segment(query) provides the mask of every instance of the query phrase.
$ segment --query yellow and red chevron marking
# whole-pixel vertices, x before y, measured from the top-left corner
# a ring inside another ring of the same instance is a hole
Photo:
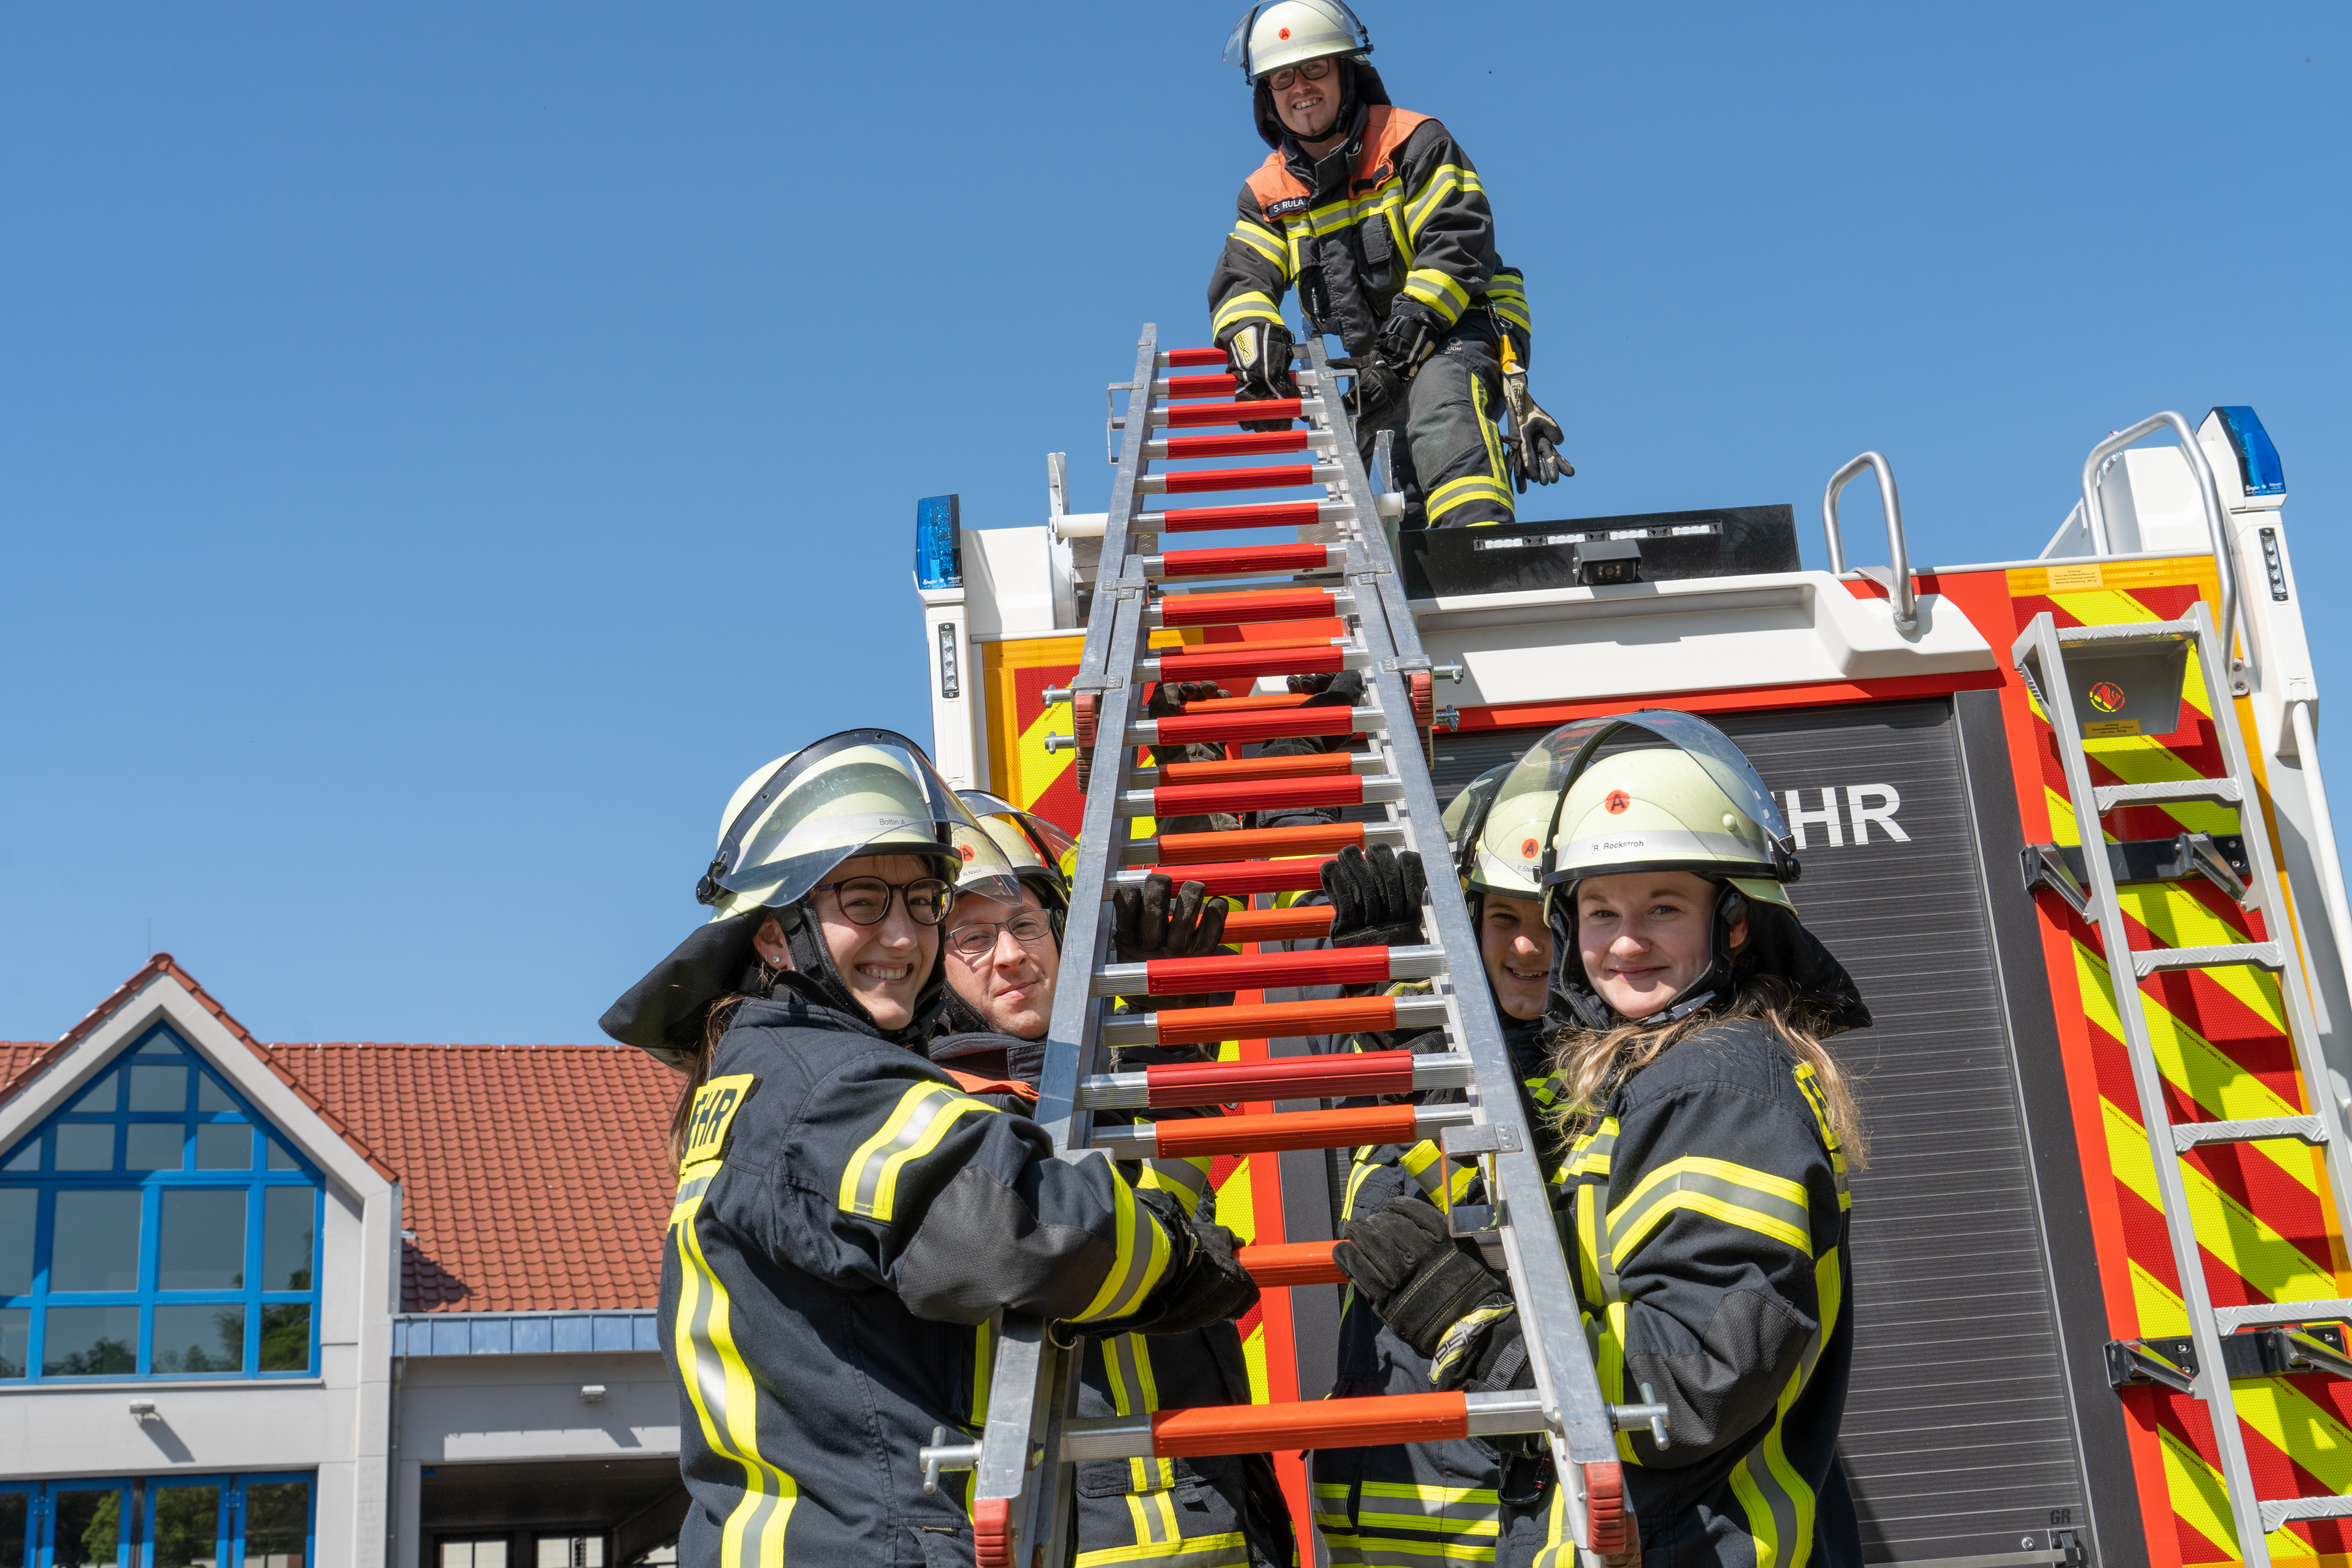
[[[2099,933],[2052,895],[2038,900],[2112,1333],[2120,1338],[2185,1334],[2189,1326]],[[2318,1152],[2289,1140],[2199,1150],[2180,1162],[2210,1294],[2217,1307],[2351,1295],[2340,1219],[2331,1209]],[[2174,1121],[2301,1114],[2311,1101],[2293,1059],[2277,977],[2256,969],[2167,973],[2140,986],[2140,1003]],[[2241,1561],[2210,1423],[2200,1403],[2159,1388],[2125,1391],[2151,1560],[2167,1568]],[[2241,1419],[2260,1495],[2274,1498],[2352,1491],[2352,1393],[2338,1380],[2300,1376],[2236,1385]],[[2035,568],[2007,574],[2016,630],[2048,610],[2060,626],[2178,619],[2196,599],[2220,596],[2208,558]],[[2259,772],[2261,756],[2246,706],[2208,691],[2192,662],[2178,732],[2085,742],[2096,784],[2217,776],[2224,770],[2215,723],[2237,724]],[[2142,950],[2264,940],[2264,922],[2200,881],[2121,890],[2130,944]],[[2019,689],[2009,699],[2031,709],[2030,723],[2011,729],[2031,750],[2019,757],[2021,805],[2028,837],[2079,845],[2083,839],[2045,714]],[[2234,809],[2203,802],[2126,807],[2107,816],[2106,840],[2239,830]],[[2274,1560],[2352,1562],[2352,1528],[2325,1521],[2289,1526],[2268,1540]]]

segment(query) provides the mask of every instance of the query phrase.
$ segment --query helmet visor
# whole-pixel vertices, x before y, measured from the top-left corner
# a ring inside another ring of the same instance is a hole
[[[974,790],[959,791],[959,797],[975,816],[1008,819],[1030,842],[1043,865],[1068,879],[1075,872],[1076,838],[1056,824],[987,791]]]
[[[1643,728],[1692,757],[1735,804],[1738,805],[1775,841],[1786,848],[1791,836],[1781,809],[1743,752],[1719,729],[1696,715],[1671,710],[1646,710],[1614,717],[1611,724]],[[1598,753],[1600,746],[1589,740],[1562,784],[1570,784]]]
[[[1231,32],[1223,47],[1223,65],[1248,73],[1248,39],[1250,28],[1261,7],[1254,5],[1244,12]]]
[[[944,863],[941,870],[963,890],[1018,901],[1018,885],[1008,862],[918,745],[891,731],[868,729],[840,732],[795,752],[778,766],[729,826],[719,846],[710,880],[733,897],[722,905],[722,916],[752,905],[782,908],[803,899],[843,862],[860,856],[919,855]]]

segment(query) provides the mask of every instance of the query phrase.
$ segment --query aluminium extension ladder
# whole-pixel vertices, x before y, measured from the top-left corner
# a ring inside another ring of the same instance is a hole
[[[2352,1300],[2334,1299],[2218,1308],[2212,1304],[2179,1161],[2193,1148],[2293,1138],[2322,1150],[2329,1195],[2340,1222],[2352,1221],[2352,1182],[2288,910],[2273,861],[2260,795],[2235,714],[2226,644],[2203,601],[2179,621],[2059,627],[2049,612],[2039,614],[2015,641],[2011,655],[2049,717],[2084,845],[2080,882],[2053,845],[2028,849],[2032,878],[2056,891],[2099,931],[2191,1332],[2187,1342],[2126,1342],[2109,1345],[2110,1379],[2116,1384],[2158,1383],[2204,1404],[2219,1447],[2233,1525],[2246,1568],[2270,1568],[2267,1535],[2291,1521],[2352,1517],[2352,1497],[2261,1499],[2256,1493],[2231,1380],[2312,1371],[2352,1377],[2352,1359],[2305,1326],[2352,1318]],[[2139,984],[2157,973],[2253,965],[2277,973],[2294,1054],[2312,1113],[2291,1117],[2174,1123],[2142,1005]],[[2094,784],[2065,667],[2066,652],[2156,651],[2183,644],[2201,673],[2226,773],[2220,777],[2105,785]],[[2221,803],[2238,811],[2245,875],[2241,876],[2206,835],[2182,834],[2176,875],[2202,873],[2246,910],[2261,913],[2264,940],[2243,944],[2132,949],[2111,854],[2102,854],[2104,815],[2129,805],[2199,800]]]
[[[1219,349],[1159,350],[1150,325],[1140,340],[1082,655],[1071,689],[1084,816],[1064,952],[1072,957],[1057,994],[1035,1115],[1066,1159],[1099,1148],[1123,1159],[1335,1148],[1439,1138],[1449,1158],[1478,1160],[1496,1200],[1486,1215],[1464,1205],[1451,1224],[1485,1223],[1481,1245],[1505,1261],[1528,1331],[1537,1387],[1190,1409],[1083,1421],[1075,1415],[1081,1357],[1034,1320],[1002,1319],[982,1441],[923,1451],[927,1468],[976,1468],[973,1519],[982,1568],[1059,1568],[1066,1560],[1076,1461],[1360,1446],[1547,1431],[1574,1538],[1587,1549],[1622,1551],[1627,1524],[1614,1431],[1652,1424],[1663,1406],[1607,1405],[1593,1372],[1546,1185],[1456,881],[1430,878],[1432,944],[1108,963],[1109,893],[1162,866],[1229,896],[1317,889],[1321,863],[1349,843],[1418,849],[1433,868],[1448,861],[1424,749],[1433,681],[1322,342],[1299,344],[1298,399],[1237,403]],[[1449,1030],[1452,1050],[1418,1057],[1403,1050],[1108,1071],[1109,1047],[1436,1026]],[[1362,672],[1365,705],[1303,707],[1284,697],[1216,700],[1155,721],[1142,713],[1152,682],[1340,672]],[[1468,1103],[1221,1116],[1097,1128],[1097,1110],[1400,1094],[1445,1086],[1465,1089]],[[1410,979],[1433,982],[1426,996],[1377,995],[1119,1015],[1109,999]],[[1129,837],[1134,818],[1370,804],[1386,807],[1384,821]],[[1188,742],[1244,742],[1301,735],[1369,737],[1370,752],[1138,767],[1138,747]],[[1150,631],[1335,618],[1348,634],[1155,652]],[[1328,1243],[1245,1248],[1243,1258],[1264,1289],[1339,1282]],[[1328,929],[1325,910],[1237,910],[1225,927],[1228,940],[1271,942]],[[1145,511],[1145,497],[1322,485],[1327,499]],[[1300,542],[1159,552],[1160,534],[1295,525]],[[1237,468],[1152,471],[1169,459],[1302,453],[1307,460]],[[1177,435],[1286,416],[1306,429]],[[1244,583],[1241,591],[1174,591],[1213,580]]]

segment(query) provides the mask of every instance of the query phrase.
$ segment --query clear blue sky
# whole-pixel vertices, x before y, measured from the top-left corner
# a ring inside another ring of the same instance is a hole
[[[975,527],[1040,521],[1045,451],[1070,450],[1081,509],[1102,505],[1101,385],[1128,373],[1138,324],[1204,340],[1203,285],[1242,175],[1264,155],[1218,50],[1238,4],[1152,5],[10,6],[0,13],[0,511],[7,616],[0,679],[0,1037],[52,1038],[144,959],[152,932],[264,1038],[594,1040],[597,1013],[701,915],[688,896],[730,788],[763,760],[853,722],[928,730],[919,614],[907,574],[915,499],[955,489]],[[1552,515],[1788,501],[1808,519],[1829,470],[1866,446],[1895,462],[1917,558],[1949,563],[2033,555],[2067,510],[2084,452],[2108,431],[2158,409],[2253,404],[2283,451],[2302,584],[2317,604],[2347,573],[2352,15],[2340,5],[1447,6],[1365,0],[1381,64],[1399,102],[1444,118],[1478,163],[1538,317],[1537,382],[1580,468]],[[2335,775],[2352,782],[2352,618],[2315,613]]]

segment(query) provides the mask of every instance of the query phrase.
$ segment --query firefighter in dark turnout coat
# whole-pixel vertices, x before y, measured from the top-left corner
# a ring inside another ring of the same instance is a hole
[[[1070,900],[1063,867],[1075,844],[1059,826],[982,791],[961,794],[1022,880],[1021,905],[1004,905],[983,894],[961,904],[946,926],[950,1005],[929,1055],[969,1092],[1016,1111],[1033,1108],[1059,970],[1061,926]],[[1286,1510],[1269,1455],[1089,1461],[1077,1466],[1076,1568],[1152,1562],[1211,1568],[1289,1568],[1294,1549]],[[1174,1334],[1087,1336],[1079,1401],[1081,1418],[1250,1402],[1252,1394],[1240,1333],[1229,1321]],[[1114,894],[1114,942],[1121,963],[1220,952],[1225,905],[1195,881],[1178,889],[1165,875]],[[1137,1189],[1159,1191],[1199,1220],[1216,1216],[1209,1158],[1168,1156],[1118,1167]],[[1214,1047],[1150,1047],[1120,1050],[1113,1070],[1133,1071],[1163,1062],[1214,1059]],[[1158,1110],[1156,1121],[1222,1113],[1207,1106]],[[1104,1122],[1132,1119],[1133,1112],[1104,1110]],[[1212,996],[1187,1000],[1196,1005],[1230,999]]]
[[[1643,1560],[1653,1564],[1722,1563],[1725,1568],[1859,1568],[1858,1524],[1835,1450],[1853,1346],[1847,1161],[1859,1155],[1859,1121],[1842,1076],[1820,1038],[1869,1022],[1853,980],[1798,920],[1782,885],[1797,877],[1784,821],[1745,758],[1714,728],[1686,715],[1652,711],[1628,717],[1670,746],[1600,754],[1621,720],[1585,721],[1538,743],[1503,795],[1548,773],[1562,786],[1543,862],[1546,915],[1555,940],[1549,1016],[1562,1027],[1553,1069],[1575,1133],[1552,1183],[1603,1395],[1613,1403],[1648,1402],[1644,1385],[1668,1408],[1666,1446],[1644,1430],[1618,1436]],[[1499,1389],[1531,1384],[1521,1327],[1507,1285],[1412,1194],[1350,1224],[1336,1258],[1399,1337],[1427,1351],[1437,1386]],[[1572,1568],[1564,1497],[1549,1483],[1536,1496],[1504,1498],[1497,1562]]]
[[[1370,462],[1380,431],[1397,431],[1390,485],[1406,495],[1405,528],[1512,522],[1514,484],[1549,483],[1570,471],[1557,454],[1561,429],[1526,392],[1532,329],[1522,275],[1498,259],[1492,216],[1476,168],[1440,121],[1394,107],[1369,59],[1370,35],[1340,0],[1278,0],[1253,7],[1235,27],[1224,56],[1253,84],[1255,128],[1273,152],[1242,186],[1236,217],[1209,283],[1212,326],[1244,400],[1296,397],[1291,335],[1280,314],[1284,296],[1296,287],[1307,331],[1339,336],[1358,367],[1351,405],[1360,450]],[[1252,429],[1286,428],[1287,419],[1250,424]],[[1514,419],[1507,437],[1498,424],[1507,405]]]
[[[992,1359],[988,1319],[1001,1307],[1099,1330],[1192,1329],[1244,1311],[1257,1293],[1234,1258],[1231,1233],[1191,1219],[1162,1194],[1139,1190],[1102,1157],[1059,1161],[1036,1124],[965,1092],[921,1054],[945,996],[939,931],[961,874],[982,860],[1008,898],[1018,885],[918,747],[887,731],[835,735],[753,774],[728,806],[719,850],[698,891],[715,917],[605,1014],[606,1031],[688,1068],[688,1089],[673,1132],[680,1184],[667,1233],[661,1302],[664,1351],[680,1387],[681,1469],[692,1500],[678,1549],[688,1568],[768,1568],[788,1562],[929,1568],[972,1561],[972,1530],[958,1488],[924,1493],[918,1452],[938,1427],[976,1436]]]

